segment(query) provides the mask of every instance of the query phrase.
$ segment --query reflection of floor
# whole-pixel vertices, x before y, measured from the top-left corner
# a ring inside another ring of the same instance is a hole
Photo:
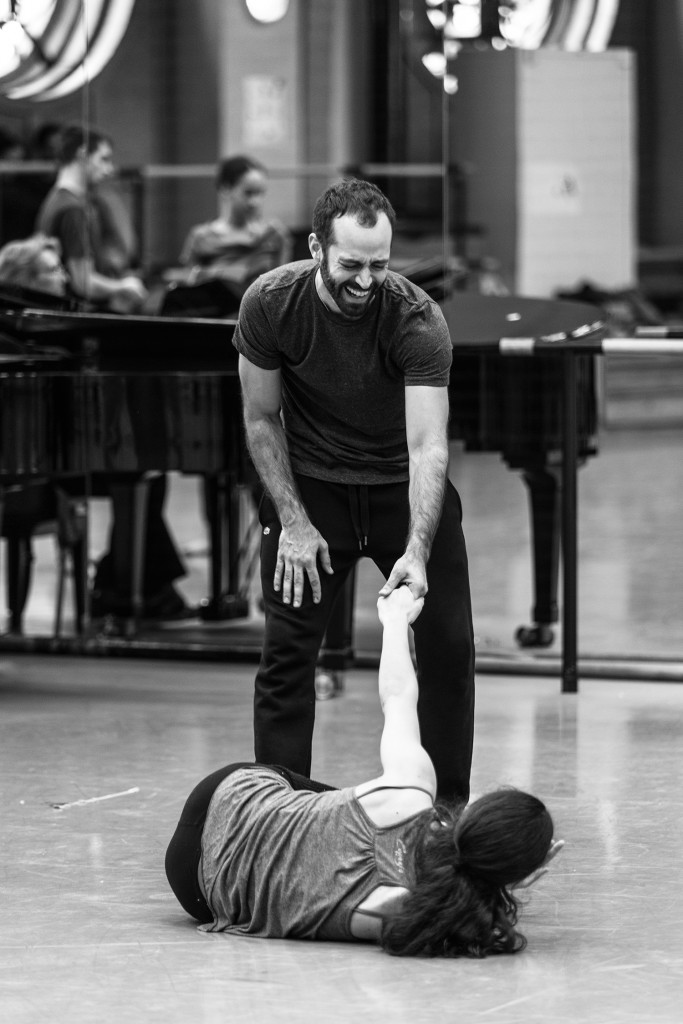
[[[681,456],[682,430],[603,431],[600,454],[582,469],[579,476],[579,651],[582,658],[683,662],[683,591],[680,568],[683,548],[683,460]],[[519,477],[507,470],[497,454],[466,454],[454,447],[450,473],[463,498],[479,659],[514,665],[519,656],[512,637],[517,626],[527,622],[532,599],[526,494]],[[180,584],[189,601],[199,601],[206,593],[206,546],[196,479],[173,477],[167,514],[172,530],[186,557],[188,575]],[[207,627],[197,622],[144,632],[142,637],[180,647],[197,646],[210,649],[226,645],[258,649],[263,621],[256,607],[258,582],[254,586],[251,618]],[[36,573],[26,618],[27,633],[44,634],[51,632],[54,594],[53,541],[42,537],[36,542]],[[356,610],[356,649],[375,656],[379,645],[374,606],[380,577],[372,563],[361,563]],[[90,534],[93,555],[102,550],[107,540],[107,504],[94,501]],[[540,653],[535,660],[543,666],[553,652]]]
[[[682,886],[683,809],[680,782],[680,752],[683,739],[683,688],[656,683],[586,681],[579,696],[562,695],[548,680],[486,676],[478,684],[473,785],[476,794],[504,783],[528,789],[545,799],[567,846],[549,874],[525,899],[520,924],[529,948],[517,956],[453,962],[393,959],[372,946],[207,936],[198,932],[167,889],[162,858],[186,794],[202,776],[229,760],[251,757],[252,666],[1,655],[0,660],[0,775],[3,803],[0,939],[0,1002],[4,1024],[121,1024],[186,1024],[190,1022],[355,1024],[494,1021],[498,1024],[679,1024],[683,957],[678,894]],[[317,706],[314,774],[338,785],[350,785],[376,774],[380,717],[373,671],[349,671],[343,696]]]

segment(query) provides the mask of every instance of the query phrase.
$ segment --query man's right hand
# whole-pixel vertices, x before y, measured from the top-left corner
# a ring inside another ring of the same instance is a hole
[[[385,625],[396,617],[405,618],[407,624],[413,623],[420,613],[424,603],[424,597],[415,598],[408,584],[402,584],[397,587],[386,596],[380,596],[377,603],[378,613],[381,623]]]
[[[329,574],[333,574],[327,542],[310,521],[282,528],[279,540],[277,560],[273,584],[276,592],[281,590],[283,602],[297,608],[302,604],[306,576],[310,583],[314,603],[319,603],[321,598],[321,585],[318,570],[318,556],[323,570]]]

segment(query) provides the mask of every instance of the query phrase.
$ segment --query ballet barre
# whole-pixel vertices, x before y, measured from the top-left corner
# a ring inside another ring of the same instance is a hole
[[[597,337],[592,333],[600,328],[597,322],[574,332],[536,337],[504,337],[485,346],[511,358],[553,352],[563,360],[563,439],[561,529],[563,562],[562,653],[561,661],[562,693],[578,693],[578,595],[577,584],[578,580],[577,421],[577,378],[575,357],[582,354],[607,355],[641,355],[646,358],[661,355],[683,355],[683,327],[650,327],[638,329],[634,338],[613,338]]]

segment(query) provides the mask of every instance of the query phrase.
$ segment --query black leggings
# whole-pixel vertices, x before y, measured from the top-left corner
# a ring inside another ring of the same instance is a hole
[[[305,790],[315,792],[329,791],[335,788],[312,780],[277,765],[264,766],[249,762],[237,762],[215,771],[203,779],[193,790],[186,801],[174,834],[166,851],[165,870],[171,888],[184,909],[201,923],[210,923],[213,919],[213,915],[206,902],[199,885],[198,872],[202,852],[201,845],[202,834],[210,802],[215,791],[224,779],[237,770],[244,768],[268,767],[280,774],[294,790]]]

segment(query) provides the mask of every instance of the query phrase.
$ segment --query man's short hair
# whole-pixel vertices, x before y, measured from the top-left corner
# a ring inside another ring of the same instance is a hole
[[[61,247],[58,239],[40,234],[36,234],[25,239],[8,242],[0,251],[0,282],[30,288],[35,288],[39,269],[37,265],[39,257],[46,251],[52,251],[61,258]]]
[[[385,213],[389,220],[393,231],[396,221],[396,214],[389,200],[379,188],[370,182],[361,179],[349,178],[330,186],[317,200],[313,211],[312,228],[324,252],[332,242],[333,224],[334,220],[347,214],[352,215],[363,227],[373,227],[377,222],[379,213]]]
[[[233,188],[250,170],[256,170],[266,174],[266,169],[260,162],[253,158],[245,155],[237,155],[223,159],[219,164],[216,179],[216,188]]]
[[[63,166],[71,163],[75,160],[80,149],[84,148],[88,155],[94,153],[103,142],[112,145],[112,139],[106,134],[95,129],[78,125],[70,125],[63,128],[61,132],[58,150],[58,156],[59,164]]]

